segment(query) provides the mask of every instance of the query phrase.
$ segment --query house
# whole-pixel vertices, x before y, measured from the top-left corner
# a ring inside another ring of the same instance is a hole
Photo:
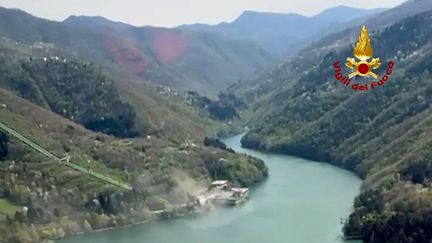
[[[208,204],[214,206],[229,206],[236,205],[244,201],[248,198],[249,194],[249,188],[234,188],[229,181],[225,180],[218,180],[211,183],[210,187],[204,192],[200,194],[197,198],[199,204],[202,205]]]
[[[212,182],[210,188],[226,189],[230,187],[230,185],[229,181],[225,180],[217,180]]]

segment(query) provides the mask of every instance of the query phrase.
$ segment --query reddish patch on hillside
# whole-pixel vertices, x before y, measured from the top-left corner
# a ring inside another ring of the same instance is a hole
[[[148,67],[149,62],[143,51],[140,47],[134,36],[126,31],[122,31],[121,33],[117,32],[115,36],[108,33],[102,35],[103,44],[110,59],[121,67],[135,74],[139,74],[144,72]]]
[[[181,32],[177,31],[172,31],[158,30],[153,33],[153,48],[156,54],[158,59],[163,62],[168,64],[173,62],[185,52],[186,47],[187,43],[187,39],[185,35]]]

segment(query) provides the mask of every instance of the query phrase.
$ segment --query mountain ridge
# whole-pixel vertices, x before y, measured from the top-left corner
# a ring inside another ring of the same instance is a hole
[[[99,18],[87,25],[79,21],[80,17],[76,17],[64,23],[38,18],[20,10],[12,10],[0,8],[0,35],[21,43],[30,44],[54,45],[78,55],[90,61],[97,62],[109,68],[128,75],[128,78],[143,82],[151,82],[180,89],[190,89],[210,95],[215,95],[228,85],[251,74],[257,69],[269,62],[272,58],[262,48],[251,42],[234,40],[215,34],[194,33],[183,30],[151,27],[133,27]],[[201,68],[191,68],[197,66]]]
[[[83,27],[105,27],[126,28],[139,28],[136,26],[132,25],[119,21],[114,21],[109,19],[102,16],[94,16],[76,15],[72,15],[60,22],[70,26]]]
[[[385,10],[380,8],[374,9],[368,9],[368,10],[343,6],[337,6],[323,11],[313,16],[306,16],[294,13],[278,13],[251,11],[245,11],[237,18],[233,21],[229,23],[224,22],[217,25],[207,25],[203,24],[189,25],[181,25],[176,28],[197,31],[214,32],[223,34],[238,39],[252,39],[274,55],[279,57],[288,54],[292,54],[308,44],[312,40],[306,40],[310,37],[322,31],[332,31],[331,26],[339,23],[339,25],[360,17],[367,17]]]

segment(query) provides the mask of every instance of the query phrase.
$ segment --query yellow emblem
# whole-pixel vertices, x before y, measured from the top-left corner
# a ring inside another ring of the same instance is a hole
[[[367,29],[365,25],[363,25],[358,41],[354,49],[354,55],[359,61],[357,62],[355,58],[347,58],[346,66],[352,69],[354,71],[347,77],[351,78],[357,75],[365,77],[366,76],[371,76],[376,79],[378,78],[378,75],[373,72],[372,73],[372,69],[378,69],[381,65],[379,58],[373,58],[373,50],[370,41]],[[368,61],[371,57],[372,59],[369,63]]]

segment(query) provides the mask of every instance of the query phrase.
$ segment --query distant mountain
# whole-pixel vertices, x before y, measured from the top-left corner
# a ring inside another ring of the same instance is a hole
[[[121,29],[122,28],[128,28],[133,27],[130,25],[125,23],[112,21],[106,18],[99,16],[78,16],[72,15],[67,18],[62,22],[70,26],[89,28],[95,28],[100,27],[98,28],[104,27],[117,28]]]
[[[249,77],[255,70],[270,62],[270,55],[253,42],[235,40],[213,33],[198,33],[174,29],[147,27],[138,28],[121,23],[111,21],[101,17],[70,17],[62,23],[38,18],[19,10],[0,8],[0,36],[6,37],[21,43],[32,45],[40,42],[45,46],[53,45],[75,53],[89,60],[100,63],[130,78],[140,82],[151,82],[181,89],[189,89],[212,95],[216,94],[222,89],[242,78]]]
[[[314,43],[303,48],[295,57],[289,58],[284,61],[274,64],[262,70],[253,78],[243,80],[232,85],[228,90],[239,92],[258,103],[271,92],[275,90],[279,90],[281,86],[285,86],[289,87],[292,83],[293,79],[286,78],[289,75],[297,75],[300,68],[309,68],[314,66],[318,60],[324,57],[330,52],[339,52],[341,47],[345,45],[352,45],[357,39],[362,24],[366,24],[371,35],[383,30],[396,22],[408,17],[423,13],[432,10],[432,1],[428,0],[411,0],[379,14],[371,16],[365,21],[356,19],[349,23],[350,27],[346,29],[340,30],[317,39]],[[300,66],[297,68],[292,68],[295,66]],[[381,42],[378,40],[378,44]]]
[[[230,37],[239,39],[252,40],[263,46],[268,51],[277,55],[283,55],[288,53],[292,53],[309,43],[308,37],[311,37],[322,31],[328,33],[334,30],[334,26],[346,23],[354,19],[360,18],[364,18],[383,11],[385,9],[373,9],[367,10],[354,8],[343,6],[328,9],[312,17],[308,17],[293,13],[287,14],[246,11],[232,23],[222,23],[216,26],[200,24],[178,26],[179,29],[199,31],[204,31],[220,33]]]
[[[376,15],[374,14],[380,13],[386,10],[385,8],[365,9],[356,8],[345,6],[337,6],[339,7],[330,8],[312,17],[318,20],[326,21],[335,23],[338,22],[342,23],[343,22],[347,22],[355,19],[367,17],[371,15]]]
[[[411,16],[427,11],[432,10],[432,2],[429,0],[412,0],[404,2],[404,3],[386,11],[382,12],[379,14],[373,15],[366,19],[355,19],[348,23],[344,27],[346,28],[339,28],[333,33],[329,34],[323,38],[317,38],[317,41],[313,45],[309,46],[306,52],[317,52],[323,46],[327,52],[327,47],[336,42],[341,43],[339,42],[348,41],[357,38],[359,26],[364,24],[367,25],[369,32],[378,31],[399,21],[407,17]]]

